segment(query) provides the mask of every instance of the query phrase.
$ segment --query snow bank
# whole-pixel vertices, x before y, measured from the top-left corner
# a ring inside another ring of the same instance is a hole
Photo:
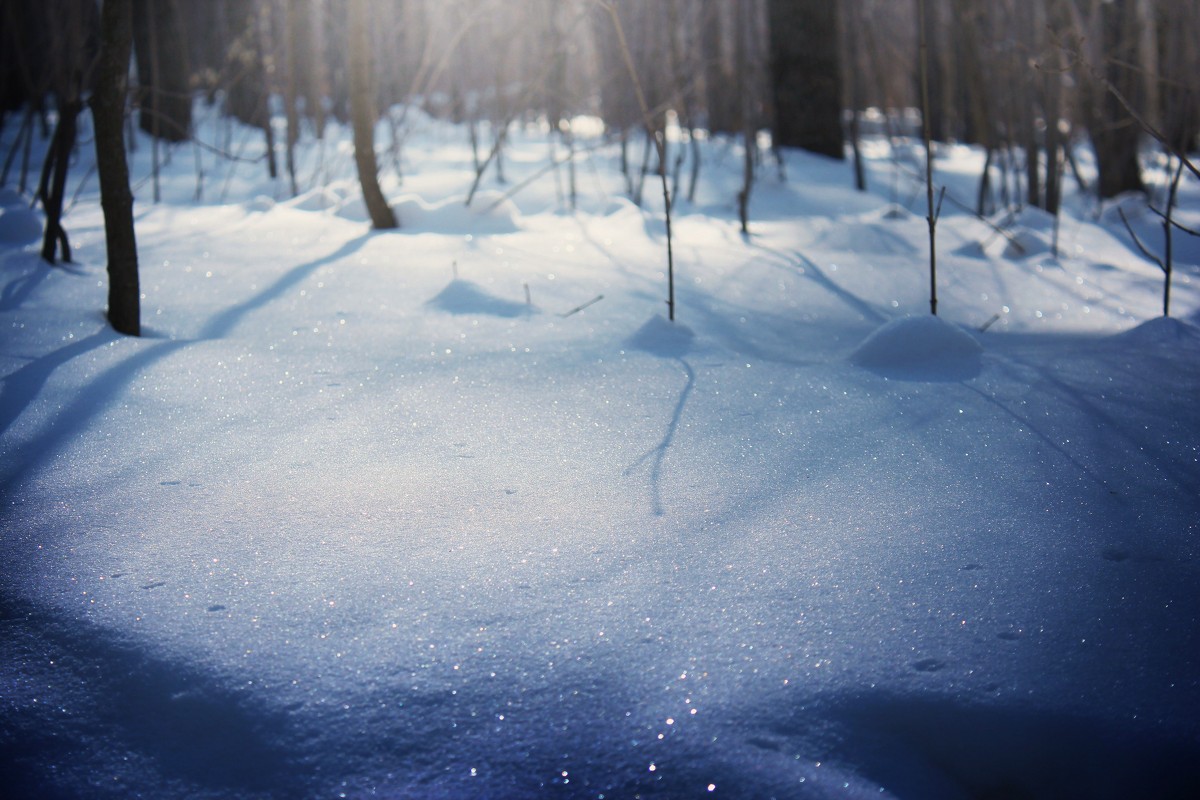
[[[1113,340],[1139,345],[1157,346],[1161,345],[1194,348],[1200,345],[1200,326],[1172,317],[1159,317],[1147,321],[1129,330],[1114,335]]]
[[[12,246],[23,246],[34,243],[41,239],[43,232],[43,223],[40,214],[22,205],[7,205],[0,209],[0,244]]]
[[[431,307],[451,314],[462,315],[486,315],[509,318],[521,316],[534,313],[534,306],[509,300],[496,296],[477,284],[470,281],[456,278],[427,303]]]
[[[660,315],[656,315],[646,322],[629,338],[628,343],[631,348],[639,350],[664,358],[682,358],[691,350],[695,336],[691,329],[679,323],[672,322]]]
[[[470,207],[465,204],[465,197],[453,197],[431,203],[416,194],[406,194],[389,200],[399,222],[402,231],[458,235],[493,235],[517,232],[520,228],[519,221],[520,213],[512,201],[500,193],[491,191],[477,192]],[[369,222],[370,218],[360,193],[351,195],[337,206],[336,216],[358,222]]]
[[[978,372],[982,347],[974,338],[960,327],[937,316],[929,315],[902,318],[888,323],[874,332],[858,346],[850,357],[851,363],[893,376],[920,379],[960,380]]]
[[[1181,320],[1159,320],[1160,276],[1078,197],[1067,197],[1061,264],[1003,257],[1003,239],[949,202],[937,229],[947,251],[965,240],[990,244],[938,273],[943,314],[977,324],[1001,314],[984,335],[927,314],[924,213],[885,221],[890,196],[922,196],[892,164],[886,139],[867,149],[875,194],[854,191],[849,164],[787,152],[792,183],[765,171],[753,194],[750,237],[740,235],[735,203],[742,160],[730,140],[702,141],[701,206],[679,201],[674,248],[678,323],[666,321],[664,224],[651,190],[642,209],[623,199],[619,144],[597,142],[580,173],[580,214],[569,213],[547,165],[545,139],[513,125],[502,188],[489,172],[471,210],[462,205],[473,176],[467,130],[413,113],[404,194],[384,180],[405,226],[400,236],[367,231],[345,128],[297,149],[300,173],[322,183],[292,201],[254,157],[261,133],[246,130],[247,162],[196,155],[224,187],[197,204],[192,157],[160,163],[162,202],[151,203],[152,147],[132,153],[147,339],[120,337],[105,325],[104,226],[94,179],[84,180],[67,220],[79,265],[51,270],[19,245],[0,246],[0,628],[0,792],[16,797],[383,798],[581,797],[886,798],[1190,796],[1200,770],[1200,585],[1196,322],[1200,307],[1200,270],[1180,266],[1171,301]],[[946,147],[937,166],[965,187],[975,185],[981,151]],[[497,193],[520,185],[521,214]],[[1193,181],[1181,207],[1200,207]],[[1014,230],[1045,231],[1035,216]]]

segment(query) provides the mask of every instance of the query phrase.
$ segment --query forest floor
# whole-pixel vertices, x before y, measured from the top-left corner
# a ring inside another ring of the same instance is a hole
[[[165,152],[155,203],[151,143],[141,138],[133,163],[145,337],[124,338],[106,327],[103,223],[88,145],[80,148],[66,221],[77,263],[52,267],[38,260],[40,219],[11,187],[0,197],[0,559],[0,772],[9,797],[742,797],[746,798],[1191,797],[1200,766],[1200,241],[1177,235],[1171,318],[1162,318],[1163,274],[1135,248],[1116,211],[1123,207],[1146,246],[1161,248],[1162,231],[1141,195],[1098,205],[1072,184],[1059,224],[1035,208],[971,215],[983,154],[969,147],[939,147],[934,179],[948,191],[938,230],[938,319],[929,318],[928,240],[918,146],[867,141],[869,192],[853,190],[851,164],[786,151],[786,181],[768,158],[752,194],[749,236],[736,223],[742,152],[736,141],[705,141],[695,198],[678,200],[672,222],[677,319],[667,321],[666,240],[661,191],[650,176],[640,208],[627,198],[617,145],[581,131],[574,206],[543,129],[513,130],[500,184],[492,170],[469,208],[463,202],[474,177],[466,130],[413,114],[402,152],[403,182],[382,149],[382,183],[403,224],[396,233],[369,230],[344,129],[300,149],[301,194],[266,176],[255,134],[206,116],[199,136],[251,159],[239,164],[187,144]],[[1200,228],[1200,186],[1185,180],[1177,217]]]

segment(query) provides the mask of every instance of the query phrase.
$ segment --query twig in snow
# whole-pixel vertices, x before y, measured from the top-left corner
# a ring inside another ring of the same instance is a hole
[[[587,308],[605,298],[602,293],[594,298],[566,312],[559,315],[560,317],[567,318]]]

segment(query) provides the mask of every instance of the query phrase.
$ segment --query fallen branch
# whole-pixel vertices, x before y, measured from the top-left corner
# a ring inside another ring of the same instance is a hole
[[[569,317],[587,308],[604,299],[604,295],[600,294],[594,298],[564,313],[559,314],[560,317],[565,318]]]

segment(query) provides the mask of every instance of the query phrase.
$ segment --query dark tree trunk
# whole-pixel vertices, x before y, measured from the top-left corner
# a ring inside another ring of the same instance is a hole
[[[737,196],[742,236],[749,236],[749,204],[754,178],[754,170],[757,153],[757,121],[754,117],[751,99],[749,52],[750,45],[751,11],[746,2],[737,2],[734,7],[737,16],[735,26],[735,58],[740,100],[739,118],[743,140],[743,182]]]
[[[724,12],[731,5],[717,0],[704,0],[701,21],[701,37],[704,71],[705,104],[708,118],[707,124],[709,132],[727,134],[740,133],[738,80],[722,32],[728,19]],[[737,14],[737,4],[732,4],[733,11]]]
[[[109,283],[108,318],[116,331],[136,336],[140,334],[140,295],[137,252],[133,216],[133,202],[123,140],[123,126],[128,73],[132,44],[132,0],[104,0],[101,19],[101,52],[95,89],[91,101],[95,132],[95,143],[105,225]]]
[[[275,149],[274,131],[270,123],[269,89],[264,40],[266,36],[264,10],[258,0],[226,0],[228,5],[229,45],[227,72],[227,109],[236,118],[263,131],[265,136],[268,173],[273,180],[279,175]]]
[[[386,201],[378,182],[378,170],[374,148],[374,130],[376,118],[372,94],[370,40],[367,29],[366,0],[348,0],[350,81],[350,96],[356,164],[368,212],[376,229],[393,229],[399,226],[394,213]]]
[[[801,148],[836,158],[844,158],[844,140],[841,119],[841,78],[838,29],[840,3],[835,0],[768,0],[770,39],[771,84],[774,98],[774,146]]]
[[[284,99],[286,122],[286,165],[292,197],[296,196],[298,192],[296,169],[295,148],[299,140],[299,103],[301,80],[300,72],[311,59],[304,57],[312,51],[302,46],[303,34],[308,31],[305,22],[309,4],[295,1],[284,6],[284,64],[285,70]]]
[[[1103,69],[1106,86],[1095,87],[1091,98],[1092,114],[1089,130],[1096,155],[1100,198],[1111,198],[1125,192],[1144,190],[1138,158],[1141,130],[1137,122],[1114,93],[1113,88],[1136,109],[1143,106],[1138,72],[1130,67],[1138,63],[1138,43],[1140,27],[1135,0],[1114,0],[1101,6],[1101,19],[1104,66],[1097,65],[1097,69]]]
[[[172,0],[133,0],[135,55],[139,88],[138,101],[140,109],[139,126],[141,130],[157,138],[173,142],[184,141],[190,137],[192,103],[187,51],[177,4]]]
[[[923,34],[927,43],[928,51],[927,76],[929,102],[927,111],[932,141],[946,142],[952,138],[950,120],[952,115],[947,91],[951,70],[948,66],[950,51],[945,40],[944,27],[941,23],[940,6],[937,0],[926,0],[926,11],[923,24]]]
[[[59,118],[51,145],[47,153],[45,167],[39,191],[46,213],[46,224],[41,257],[50,264],[56,263],[56,253],[61,245],[62,260],[69,263],[72,259],[68,237],[61,221],[67,176],[71,154],[75,146],[77,137],[77,118],[82,108],[82,102],[76,97],[62,100],[59,104]]]
[[[225,37],[228,42],[223,84],[226,89],[226,109],[233,116],[246,124],[261,128],[267,126],[266,79],[259,48],[257,1],[253,0],[225,0],[227,32]]]
[[[1196,45],[1200,38],[1200,8],[1194,3],[1164,4],[1159,7],[1159,73],[1162,77],[1161,92],[1163,131],[1169,147],[1178,152],[1188,153],[1200,147],[1200,58]]]

